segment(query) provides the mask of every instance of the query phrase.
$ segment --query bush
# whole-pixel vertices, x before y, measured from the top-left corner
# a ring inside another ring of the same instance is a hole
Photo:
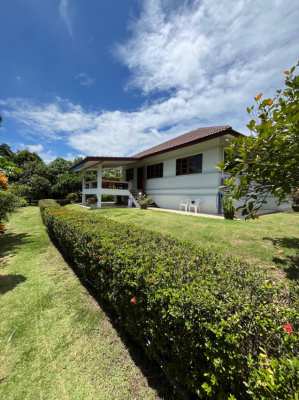
[[[234,201],[231,195],[224,194],[223,201],[223,211],[225,219],[228,219],[233,220],[235,217],[235,212]]]
[[[9,188],[10,192],[11,192],[16,195],[16,196],[25,198],[28,200],[30,199],[31,195],[31,188],[28,184],[12,183]]]
[[[33,200],[39,200],[44,198],[50,194],[51,192],[51,185],[50,181],[46,178],[42,176],[37,175],[33,175],[30,179],[29,185],[30,187],[30,199]]]
[[[8,188],[8,179],[5,173],[0,170],[0,189],[5,190],[9,189]]]
[[[28,205],[28,200],[27,202],[26,198],[22,197],[17,197],[16,207],[18,208],[23,207],[29,206]]]
[[[78,193],[74,193],[76,192],[67,194],[66,198],[69,202],[70,203],[74,203],[78,202],[79,198],[79,197]]]
[[[43,200],[39,200],[38,205],[39,206],[42,213],[43,215],[43,211],[47,208],[49,209],[52,208],[58,208],[61,206],[53,199],[41,199]]]
[[[268,277],[263,268],[255,268],[236,259],[218,255],[211,251],[127,224],[121,224],[98,215],[91,215],[56,207],[47,208],[43,205],[41,211],[50,235],[64,254],[73,264],[81,277],[92,283],[99,296],[110,304],[127,333],[144,349],[148,356],[160,365],[171,382],[185,386],[187,390],[198,398],[237,399],[288,399],[295,395],[298,384],[296,377],[299,371],[298,364],[295,360],[298,348],[298,314],[286,289]]]
[[[15,209],[18,205],[18,197],[8,191],[0,191],[0,222],[7,220],[8,214],[15,210]]]
[[[138,196],[137,201],[140,206],[141,209],[147,209],[149,205],[150,205],[154,202],[153,201],[151,198],[144,194],[140,193]]]

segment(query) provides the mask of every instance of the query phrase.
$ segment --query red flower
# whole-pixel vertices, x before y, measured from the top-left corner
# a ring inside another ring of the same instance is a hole
[[[137,300],[135,296],[133,296],[130,301],[130,302],[132,305],[136,305],[137,304]]]
[[[286,333],[291,334],[293,331],[293,327],[291,323],[287,323],[283,325],[283,329]]]

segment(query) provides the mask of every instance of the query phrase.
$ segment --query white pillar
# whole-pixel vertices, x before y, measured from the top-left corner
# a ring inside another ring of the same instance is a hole
[[[102,165],[99,165],[97,169],[97,207],[100,208],[101,208],[102,189]]]
[[[83,172],[82,177],[82,204],[85,205],[86,203],[85,185],[85,172]]]

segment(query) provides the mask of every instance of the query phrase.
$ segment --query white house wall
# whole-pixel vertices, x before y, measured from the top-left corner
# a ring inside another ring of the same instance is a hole
[[[201,203],[201,211],[209,213],[217,213],[217,198],[220,182],[220,174],[216,167],[223,157],[223,145],[219,138],[210,141],[187,147],[159,155],[147,158],[142,162],[135,165],[133,187],[137,191],[137,167],[145,166],[145,178],[146,176],[146,166],[158,163],[163,162],[163,178],[145,179],[145,191],[154,201],[160,208],[178,209],[181,201],[186,199],[195,200],[200,199]],[[176,159],[194,155],[203,153],[202,173],[176,176]]]

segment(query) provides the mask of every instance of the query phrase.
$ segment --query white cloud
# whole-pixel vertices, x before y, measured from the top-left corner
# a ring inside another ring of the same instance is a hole
[[[283,82],[282,71],[296,62],[299,53],[298,32],[299,9],[292,0],[279,1],[237,0],[212,2],[207,0],[183,2],[184,6],[173,0],[146,0],[144,8],[139,18],[132,25],[131,39],[118,47],[117,54],[131,71],[130,85],[139,88],[146,96],[156,91],[161,97],[153,103],[150,96],[145,104],[133,112],[117,111],[91,111],[67,101],[59,99],[50,104],[38,105],[20,99],[6,100],[5,107],[8,114],[49,140],[62,140],[81,153],[110,155],[131,154],[180,133],[199,126],[229,124],[238,130],[244,131],[247,118],[245,108],[252,103],[253,95],[261,91],[268,95],[273,94],[275,89],[281,87]]]
[[[29,145],[24,146],[31,152],[35,153],[39,153],[43,151],[44,149],[43,145],[41,144],[33,144]]]
[[[21,147],[24,148],[28,149],[29,151],[37,154],[47,163],[49,163],[58,157],[50,150],[45,149],[44,146],[45,145],[34,143],[36,144],[25,144],[27,145],[22,144]]]
[[[59,13],[61,18],[65,24],[67,29],[70,36],[73,37],[73,30],[72,23],[70,15],[69,0],[60,0],[59,5]]]
[[[87,73],[79,73],[75,78],[77,81],[78,79],[79,84],[82,86],[90,87],[91,86],[95,83],[95,79],[91,78]]]

